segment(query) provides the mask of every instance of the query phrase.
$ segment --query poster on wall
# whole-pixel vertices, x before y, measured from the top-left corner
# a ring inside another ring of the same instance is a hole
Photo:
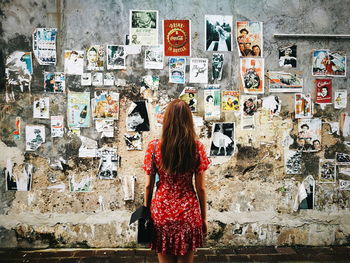
[[[6,61],[5,70],[5,74],[8,85],[13,86],[19,86],[22,92],[23,92],[25,86],[30,90],[31,81],[33,72],[32,57],[31,52],[14,51],[11,55],[7,57]]]
[[[314,208],[315,198],[315,187],[316,183],[314,179],[311,175],[308,175],[303,181],[300,186],[298,192],[299,200],[300,202],[298,206],[299,209],[312,209]]]
[[[20,172],[14,173],[13,169],[14,165],[10,159],[7,160],[6,168],[4,169],[6,184],[6,191],[30,191],[31,189],[33,174],[33,165],[27,163],[23,165],[23,171],[21,174]]]
[[[114,137],[114,120],[104,119],[95,119],[95,128],[97,132],[101,133],[101,138],[106,137]]]
[[[320,159],[319,164],[319,182],[322,183],[335,183],[336,181],[336,169],[335,160],[333,159]]]
[[[33,53],[37,60],[40,65],[56,65],[56,44],[57,28],[36,28],[34,32],[32,37],[33,41]]]
[[[45,92],[56,93],[64,93],[65,91],[65,77],[64,73],[60,72],[53,72],[55,73],[49,72],[44,72],[44,90]]]
[[[51,116],[51,137],[63,137],[64,133],[64,117],[62,116]]]
[[[232,16],[214,15],[205,15],[205,51],[232,51],[232,34],[233,18]]]
[[[163,34],[164,52],[165,56],[191,56],[191,20],[163,20]]]
[[[284,161],[285,173],[288,174],[302,174],[302,152],[299,151],[286,149],[284,152]]]
[[[80,178],[75,178],[78,177],[73,175],[68,177],[68,181],[70,192],[91,192],[92,190],[92,178],[89,176],[84,176]]]
[[[147,109],[146,101],[134,101],[136,102],[132,102],[127,111],[126,124],[127,131],[150,131],[150,126],[148,114]]]
[[[210,151],[210,156],[230,156],[233,154],[235,146],[235,123],[215,123],[213,124],[212,133],[212,137]]]
[[[83,74],[84,64],[84,51],[74,50],[66,50],[64,53],[64,70],[65,74],[77,75],[81,75]]]
[[[126,133],[124,134],[124,138],[127,150],[142,150],[142,134],[139,132],[138,132],[134,134],[130,134]]]
[[[311,118],[313,114],[313,105],[312,101],[311,96],[310,94],[303,94],[299,93],[301,94],[295,94],[295,118]]]
[[[115,148],[108,147],[99,148],[97,154],[100,159],[99,166],[99,170],[97,175],[98,179],[113,179],[117,178],[117,171],[119,164],[119,158],[117,154],[117,149]]]
[[[280,47],[279,50],[279,66],[285,68],[295,68],[297,65],[297,46],[295,45],[291,45],[289,46]]]
[[[109,119],[118,120],[119,110],[119,93],[110,91],[95,91],[94,94],[94,98],[91,100],[92,114],[93,119]]]
[[[45,97],[43,98],[39,98],[33,101],[33,118],[36,118],[47,119],[50,117],[49,110],[49,97]]]
[[[336,164],[339,165],[350,165],[350,155],[345,153],[338,153],[337,151],[336,156]]]
[[[103,71],[104,69],[105,52],[104,47],[103,45],[93,45],[88,48],[86,52],[86,58],[87,62],[86,69],[92,71]]]
[[[113,86],[115,82],[115,78],[113,73],[111,72],[108,72],[104,73],[103,81],[103,85],[106,86]]]
[[[158,90],[159,86],[159,77],[157,76],[153,76],[150,75],[142,77],[140,93],[146,95],[152,95],[153,92]]]
[[[237,91],[228,90],[224,90],[223,92],[222,90],[222,111],[229,111],[227,112],[234,111],[238,111],[240,107],[239,106],[239,101],[240,93]]]
[[[279,116],[281,109],[282,105],[282,101],[280,97],[278,96],[271,95],[263,98],[262,99],[262,108],[268,110],[270,118],[274,116]]]
[[[27,125],[25,128],[26,147],[26,151],[35,151],[38,147],[42,146],[40,145],[45,142],[45,126],[43,125]]]
[[[81,86],[91,86],[92,84],[92,77],[91,73],[83,73],[81,76]]]
[[[92,72],[92,86],[103,86],[103,73],[101,72]]]
[[[258,58],[257,59],[253,58],[241,58],[240,61],[240,71],[242,82],[244,88],[244,92],[249,94],[263,94],[264,92],[264,59]]]
[[[163,45],[157,45],[155,46],[146,46],[145,49],[145,57],[144,68],[147,69],[163,69],[164,66]]]
[[[238,47],[239,56],[244,57],[263,57],[263,26],[262,22],[242,21],[237,21],[236,24],[237,48]]]
[[[322,150],[321,141],[322,120],[318,118],[311,118],[307,119],[299,119],[298,122],[298,138],[297,136],[298,149],[299,151],[308,152],[315,152],[320,151]]]
[[[322,104],[331,104],[332,102],[332,79],[316,79],[316,98],[315,103]]]
[[[241,118],[241,129],[244,130],[254,130],[255,128],[255,120],[254,116],[257,110],[257,96],[255,95],[242,95],[240,96],[240,100],[241,106],[240,104]]]
[[[350,189],[350,180],[339,180],[339,190],[345,190],[349,191]]]
[[[221,80],[222,78],[222,74],[224,62],[224,54],[220,53],[213,53],[212,60],[212,80]]]
[[[185,87],[181,93],[179,97],[179,99],[180,99],[186,102],[189,106],[191,110],[191,112],[197,112],[198,95],[198,91],[196,88],[192,87]]]
[[[90,92],[68,92],[67,101],[67,123],[69,128],[90,127],[90,120],[91,116],[90,107]]]
[[[125,50],[125,46],[121,45],[107,45],[107,70],[124,69],[126,68],[125,62],[126,54]]]
[[[130,45],[143,45],[145,46],[158,45],[158,10],[130,10],[130,34],[131,38],[130,41]]]
[[[173,58],[169,58],[169,82],[172,83],[184,84],[185,82],[185,75],[186,63],[186,59],[184,58],[179,58],[171,57]]]
[[[218,85],[206,85],[205,89],[204,90],[204,104],[205,114],[204,116],[205,120],[211,120],[220,119],[221,101],[221,95],[220,86]]]
[[[21,137],[21,121],[22,123],[21,117],[16,117],[15,120],[15,129],[12,133],[14,141],[15,140],[19,140]]]
[[[190,63],[190,77],[189,82],[192,83],[208,83],[208,59],[202,58],[191,58]]]
[[[312,55],[312,76],[324,76],[345,77],[346,75],[346,57],[345,52],[334,52],[327,49],[322,50],[313,50]]]
[[[339,109],[346,108],[347,106],[347,90],[337,90],[335,91],[334,100],[334,107],[335,109]]]
[[[285,72],[268,71],[269,87],[269,91],[272,92],[302,92],[303,88],[303,80],[301,76],[297,74]]]

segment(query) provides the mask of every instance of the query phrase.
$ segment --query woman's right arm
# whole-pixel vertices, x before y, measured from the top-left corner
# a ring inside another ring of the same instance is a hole
[[[201,215],[203,222],[203,231],[205,235],[207,231],[207,224],[206,205],[206,196],[205,177],[205,172],[201,172],[195,175],[195,186],[197,194],[199,201],[201,211]]]

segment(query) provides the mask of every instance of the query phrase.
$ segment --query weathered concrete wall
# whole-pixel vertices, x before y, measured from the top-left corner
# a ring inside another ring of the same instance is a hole
[[[133,174],[137,177],[134,201],[124,201],[121,180],[94,180],[92,193],[69,193],[67,178],[70,174],[96,176],[99,160],[76,157],[81,143],[79,137],[66,135],[62,138],[50,138],[48,119],[33,119],[32,103],[35,98],[43,95],[43,71],[63,71],[63,51],[67,49],[84,49],[93,44],[124,44],[124,35],[129,33],[129,9],[146,9],[159,10],[159,19],[192,19],[192,57],[206,57],[211,59],[211,52],[204,52],[204,14],[233,15],[233,21],[247,20],[264,22],[264,48],[265,70],[278,70],[278,47],[287,44],[296,43],[298,47],[298,71],[302,72],[304,79],[304,92],[314,93],[314,79],[311,75],[311,50],[326,48],[346,51],[349,55],[349,40],[321,39],[275,39],[273,33],[306,33],[349,34],[349,1],[327,1],[286,0],[250,1],[245,0],[225,1],[138,1],[46,0],[26,1],[1,1],[0,8],[0,89],[4,95],[4,62],[6,56],[17,50],[32,51],[31,34],[36,27],[57,27],[59,31],[57,45],[57,67],[41,66],[33,59],[34,71],[31,92],[15,90],[16,103],[6,104],[1,96],[0,119],[1,134],[0,151],[0,169],[4,168],[9,157],[17,164],[17,168],[25,162],[34,164],[34,177],[31,192],[5,192],[4,176],[0,177],[0,247],[127,247],[135,245],[135,226],[128,227],[128,223],[131,212],[142,203],[144,174],[141,168],[143,152],[134,151],[128,152],[124,147],[125,117],[128,101],[140,98],[139,87],[142,76],[152,74],[160,76],[159,98],[163,104],[178,96],[184,85],[168,84],[168,66],[161,70],[145,70],[143,66],[143,55],[131,55],[127,57],[127,69],[115,71],[115,76],[128,82],[125,87],[113,87],[121,94],[120,117],[116,124],[115,137],[111,139],[100,139],[93,127],[82,129],[82,134],[98,141],[99,146],[109,145],[117,148],[122,160],[118,178]],[[212,159],[213,164],[207,174],[209,232],[207,246],[254,245],[315,245],[350,244],[350,230],[349,191],[338,191],[338,184],[317,184],[315,209],[292,212],[292,207],[299,183],[309,174],[318,177],[318,158],[329,158],[336,152],[350,152],[342,142],[348,138],[328,133],[329,126],[324,125],[322,134],[323,152],[303,154],[303,175],[293,176],[284,174],[284,140],[297,134],[297,122],[293,119],[294,103],[292,94],[281,94],[283,105],[281,115],[269,123],[266,111],[258,110],[256,130],[247,132],[239,129],[239,115],[224,113],[221,121],[236,121],[237,152],[228,160]],[[233,52],[226,54],[223,78],[219,83],[223,89],[239,90],[241,84],[239,74],[239,60],[234,43]],[[43,124],[46,128],[46,142],[34,153],[25,153],[24,128],[26,124]],[[66,94],[50,94],[51,113],[66,115]],[[338,121],[341,112],[349,112],[349,107],[344,110],[336,110],[330,105],[323,110],[316,106],[316,116],[325,121]],[[154,104],[150,104],[151,132],[143,132],[143,147],[160,133],[160,128],[155,126]],[[66,81],[68,89],[75,91],[94,91],[80,86],[80,76],[68,76]],[[204,127],[199,131],[200,139],[209,147],[212,123],[206,122]],[[14,141],[12,137],[17,115],[22,117],[22,140]],[[66,158],[67,163],[62,171],[53,170],[49,165],[49,159]],[[333,78],[333,89],[348,89],[350,82],[347,78]],[[46,189],[53,185],[47,178],[51,174],[58,176],[55,184],[64,183],[65,192]],[[203,115],[203,100],[199,99],[199,115]],[[200,97],[203,93],[204,85],[198,85]]]

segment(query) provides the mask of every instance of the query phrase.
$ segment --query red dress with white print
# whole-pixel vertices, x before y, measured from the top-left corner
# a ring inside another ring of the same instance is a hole
[[[177,174],[169,174],[160,168],[161,160],[160,142],[156,142],[155,161],[159,176],[159,180],[156,192],[151,202],[151,213],[155,228],[154,237],[150,247],[158,253],[177,255],[186,255],[189,251],[193,251],[198,247],[203,247],[203,240],[202,221],[199,203],[197,199],[192,181],[193,177],[193,173]],[[207,157],[204,145],[200,142],[196,140],[197,156],[199,159],[199,166],[197,169],[197,173],[203,172],[207,169],[210,162]],[[155,140],[149,143],[146,151],[143,168],[149,176],[152,168],[152,156]]]

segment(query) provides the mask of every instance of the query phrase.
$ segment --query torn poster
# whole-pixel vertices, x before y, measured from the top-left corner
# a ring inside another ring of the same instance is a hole
[[[257,96],[255,95],[241,95],[240,99],[241,123],[241,129],[244,130],[254,130],[255,128],[255,120],[254,116],[257,110]]]
[[[127,149],[128,150],[142,150],[142,134],[138,132],[139,133],[131,134],[124,134],[124,138]]]
[[[27,86],[30,91],[30,87],[33,73],[32,58],[31,52],[14,51],[6,60],[6,65],[5,72],[6,78],[8,85],[13,86],[20,86],[21,91],[23,92],[25,86],[26,88]]]
[[[204,58],[191,58],[190,61],[190,77],[189,82],[192,83],[208,83],[208,59]]]
[[[164,61],[163,50],[163,45],[159,45],[155,46],[146,46],[145,49],[145,53],[144,68],[147,69],[163,69],[164,65],[162,64],[164,64],[163,59]]]
[[[315,152],[320,151],[322,150],[321,141],[322,120],[318,118],[311,118],[307,119],[299,119],[298,122],[298,135],[297,139],[298,147],[298,151],[309,152]]]
[[[124,200],[126,201],[130,201],[134,200],[135,192],[135,185],[136,177],[133,175],[127,175],[123,177],[123,184]]]
[[[113,73],[111,72],[108,72],[104,73],[103,85],[106,86],[114,86],[115,78]]]
[[[15,122],[15,131],[13,131],[13,136],[14,140],[19,140],[21,137],[21,117],[16,117]]]
[[[94,119],[109,119],[118,120],[119,112],[119,93],[114,92],[110,91],[95,91],[94,96],[94,97],[91,101],[92,111],[92,115]]]
[[[224,90],[223,92],[222,90],[222,111],[228,111],[226,112],[234,111],[238,111],[240,107],[239,108],[239,103],[240,93],[237,91],[228,90]]]
[[[333,159],[320,159],[319,164],[319,182],[322,183],[335,183],[336,181],[336,169],[335,160]]]
[[[135,101],[137,102],[132,102],[128,109],[126,120],[126,125],[127,131],[150,131],[149,117],[148,116],[146,101]]]
[[[142,77],[140,93],[148,96],[152,95],[154,91],[158,90],[159,86],[159,77],[157,76],[153,76],[150,75]]]
[[[92,190],[92,179],[90,176],[86,176],[79,178],[81,180],[76,179],[74,175],[68,177],[68,181],[70,192],[91,192]]]
[[[83,74],[84,60],[84,51],[70,50],[66,50],[64,53],[64,71],[66,74],[77,75],[81,75]]]
[[[241,58],[240,61],[240,70],[242,82],[244,88],[244,92],[247,93],[260,94],[264,93],[264,59],[260,58]]]
[[[32,37],[33,39],[33,53],[37,60],[40,65],[56,65],[56,44],[57,28],[36,28],[34,32]]]
[[[170,58],[169,59],[169,82],[172,83],[184,84],[185,82],[185,75],[186,63],[186,59],[184,58],[178,58],[172,57]]]
[[[297,151],[293,150],[286,149],[284,152],[284,159],[285,173],[288,174],[302,174],[302,152]]]
[[[335,91],[334,100],[334,107],[335,109],[339,109],[346,108],[347,106],[347,90],[337,90]]]
[[[294,211],[298,211],[298,209],[312,209],[314,208],[315,196],[315,182],[314,178],[310,175],[308,175],[303,181],[300,185],[298,189],[298,192],[295,198],[293,208]]]
[[[263,98],[262,108],[268,110],[270,117],[279,115],[281,110],[282,104],[281,98],[278,96],[271,95]]]
[[[342,133],[343,136],[346,137],[350,135],[350,117],[347,112],[342,112],[340,116],[340,125]]]
[[[236,24],[237,48],[238,47],[239,56],[244,57],[263,57],[263,22],[241,21],[237,21]]]
[[[47,119],[50,117],[49,110],[49,97],[45,97],[43,98],[39,98],[33,101],[33,118],[40,118]]]
[[[232,28],[233,20],[232,16],[214,15],[205,15],[205,51],[232,51]]]
[[[295,94],[295,118],[312,118],[313,112],[313,103],[310,94]]]
[[[322,104],[331,104],[332,102],[332,79],[316,79],[316,98],[315,103]]]
[[[62,116],[51,116],[51,137],[63,137],[64,133],[64,117]]]
[[[125,51],[125,47],[122,45],[107,45],[107,70],[121,69],[125,69],[126,68],[125,61],[126,55]]]
[[[103,71],[104,67],[104,63],[105,55],[104,46],[102,45],[93,45],[88,48],[86,54],[87,64],[86,68],[87,70],[96,71]]]
[[[181,93],[179,97],[179,99],[180,99],[186,102],[189,106],[191,110],[191,112],[197,112],[198,100],[198,91],[196,88],[190,87],[185,87]]]
[[[350,178],[350,166],[346,167],[347,166],[343,167],[338,167],[338,170],[339,174],[346,175],[344,176],[349,176]]]
[[[92,72],[92,86],[103,86],[103,73],[101,72]]]
[[[103,147],[98,150],[98,157],[100,157],[99,170],[97,176],[100,179],[115,179],[117,176],[117,169],[119,165],[119,158],[117,154],[117,149],[108,147]]]
[[[64,73],[58,72],[53,72],[55,73],[49,72],[44,72],[44,90],[45,92],[60,93],[64,93],[65,91],[65,77]]]
[[[191,20],[163,20],[163,34],[164,52],[165,56],[191,56]]]
[[[349,192],[350,188],[350,181],[348,180],[339,180],[339,190],[348,190]]]
[[[339,128],[339,122],[325,122],[323,123],[328,124],[330,129],[329,128],[328,134],[340,135]]]
[[[222,74],[224,62],[224,54],[218,53],[213,53],[212,60],[212,80],[221,80],[222,78]]]
[[[130,31],[131,41],[130,45],[142,45],[147,46],[154,45],[158,45],[158,10],[130,10]]]
[[[126,56],[130,55],[134,55],[142,53],[141,52],[141,50],[142,46],[140,45],[130,45],[130,38],[128,34],[126,35],[125,36],[125,52]]]
[[[26,141],[26,151],[35,151],[41,144],[45,142],[45,126],[41,125],[28,125],[25,127]]]
[[[221,93],[219,85],[206,85],[206,87],[204,90],[204,104],[205,114],[204,116],[205,120],[211,120],[220,119],[221,99]]]
[[[212,137],[210,151],[210,156],[230,156],[233,154],[235,146],[235,124],[233,123],[215,123],[213,124],[212,133]]]
[[[337,151],[336,156],[336,165],[350,165],[350,155],[348,154],[342,153],[338,153]]]
[[[29,164],[24,164],[23,166],[23,170],[22,174],[14,174],[13,171],[13,164],[12,162],[9,158],[7,161],[7,165],[4,172],[5,172],[6,184],[6,191],[30,191],[31,189],[32,181],[33,165]]]
[[[68,92],[67,101],[68,99],[67,106],[67,123],[69,128],[90,127],[90,120],[91,116],[90,109],[90,92]]]
[[[83,73],[81,76],[81,85],[84,86],[91,86],[92,84],[92,77],[91,73]]]
[[[83,136],[79,136],[81,140],[82,143],[79,149],[79,157],[89,157],[93,158],[98,156],[97,154],[98,144],[97,146],[97,141],[87,137]]]
[[[95,128],[97,131],[97,132],[101,133],[101,138],[104,137],[114,137],[114,120],[98,119],[96,119],[95,122]]]
[[[272,92],[302,92],[303,88],[303,81],[302,77],[296,74],[294,74],[286,72],[281,72],[270,71],[268,72],[269,86],[269,91]]]
[[[161,106],[157,104],[154,109],[154,111],[156,119],[156,125],[159,127],[161,127],[163,123],[163,120],[166,106]]]
[[[279,50],[279,65],[280,67],[289,68],[295,68],[297,65],[297,47],[296,45],[292,45],[290,46],[280,47]]]
[[[324,76],[345,77],[346,75],[346,57],[345,52],[332,52],[326,49],[324,50],[314,50],[312,54],[312,75],[315,76]]]

